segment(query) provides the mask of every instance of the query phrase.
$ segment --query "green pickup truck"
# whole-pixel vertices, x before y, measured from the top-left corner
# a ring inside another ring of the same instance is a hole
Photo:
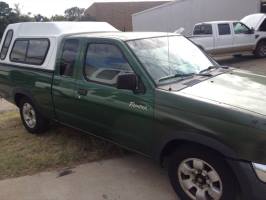
[[[220,66],[190,41],[183,36],[167,33],[131,33],[120,32],[110,25],[102,22],[50,22],[48,23],[23,23],[9,25],[4,33],[0,48],[0,95],[19,107],[22,121],[26,129],[31,133],[37,134],[46,130],[51,122],[57,122],[107,140],[156,160],[163,166],[167,167],[171,183],[178,196],[183,200],[266,200],[266,77],[229,67]]]

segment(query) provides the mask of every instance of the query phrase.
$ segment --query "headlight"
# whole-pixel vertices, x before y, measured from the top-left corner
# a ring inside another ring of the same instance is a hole
[[[266,165],[259,164],[255,163],[253,163],[253,167],[256,173],[260,180],[266,183]]]

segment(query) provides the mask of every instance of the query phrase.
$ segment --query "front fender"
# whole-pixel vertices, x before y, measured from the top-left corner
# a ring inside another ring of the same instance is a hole
[[[181,145],[188,143],[192,143],[201,145],[209,148],[212,149],[229,158],[238,159],[238,157],[235,151],[231,148],[222,143],[217,140],[210,137],[206,136],[207,134],[200,131],[198,132],[192,132],[178,131],[176,132],[172,132],[168,134],[164,134],[166,135],[161,139],[161,143],[155,152],[155,156],[157,161],[160,162],[162,157],[162,154],[164,151],[171,143],[176,142]]]

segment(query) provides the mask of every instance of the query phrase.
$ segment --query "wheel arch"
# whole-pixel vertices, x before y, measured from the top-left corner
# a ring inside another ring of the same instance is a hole
[[[260,38],[256,43],[255,48],[256,49],[258,45],[262,42],[266,42],[266,37],[262,37],[264,38]]]
[[[13,90],[13,95],[14,101],[17,106],[19,106],[19,103],[22,98],[27,98],[34,102],[35,103],[33,96],[30,91],[26,90],[28,89],[17,88]]]
[[[156,160],[162,164],[164,163],[165,158],[166,158],[171,155],[172,152],[178,148],[185,145],[191,145],[191,144],[207,148],[225,157],[238,159],[237,158],[237,156],[234,150],[229,147],[216,139],[203,135],[205,134],[198,133],[194,133],[186,132],[188,133],[181,132],[183,133],[178,133],[174,134],[173,133],[171,137],[169,137],[162,142],[158,151],[156,154]]]

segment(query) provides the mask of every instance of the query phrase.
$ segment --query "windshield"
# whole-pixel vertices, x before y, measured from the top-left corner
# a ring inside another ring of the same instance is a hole
[[[136,55],[147,71],[154,80],[157,85],[163,80],[172,81],[178,77],[183,76],[181,75],[197,74],[206,69],[207,69],[215,64],[195,45],[183,36],[164,36],[166,37],[149,38],[130,41],[126,42]],[[164,77],[173,77],[169,80]]]

